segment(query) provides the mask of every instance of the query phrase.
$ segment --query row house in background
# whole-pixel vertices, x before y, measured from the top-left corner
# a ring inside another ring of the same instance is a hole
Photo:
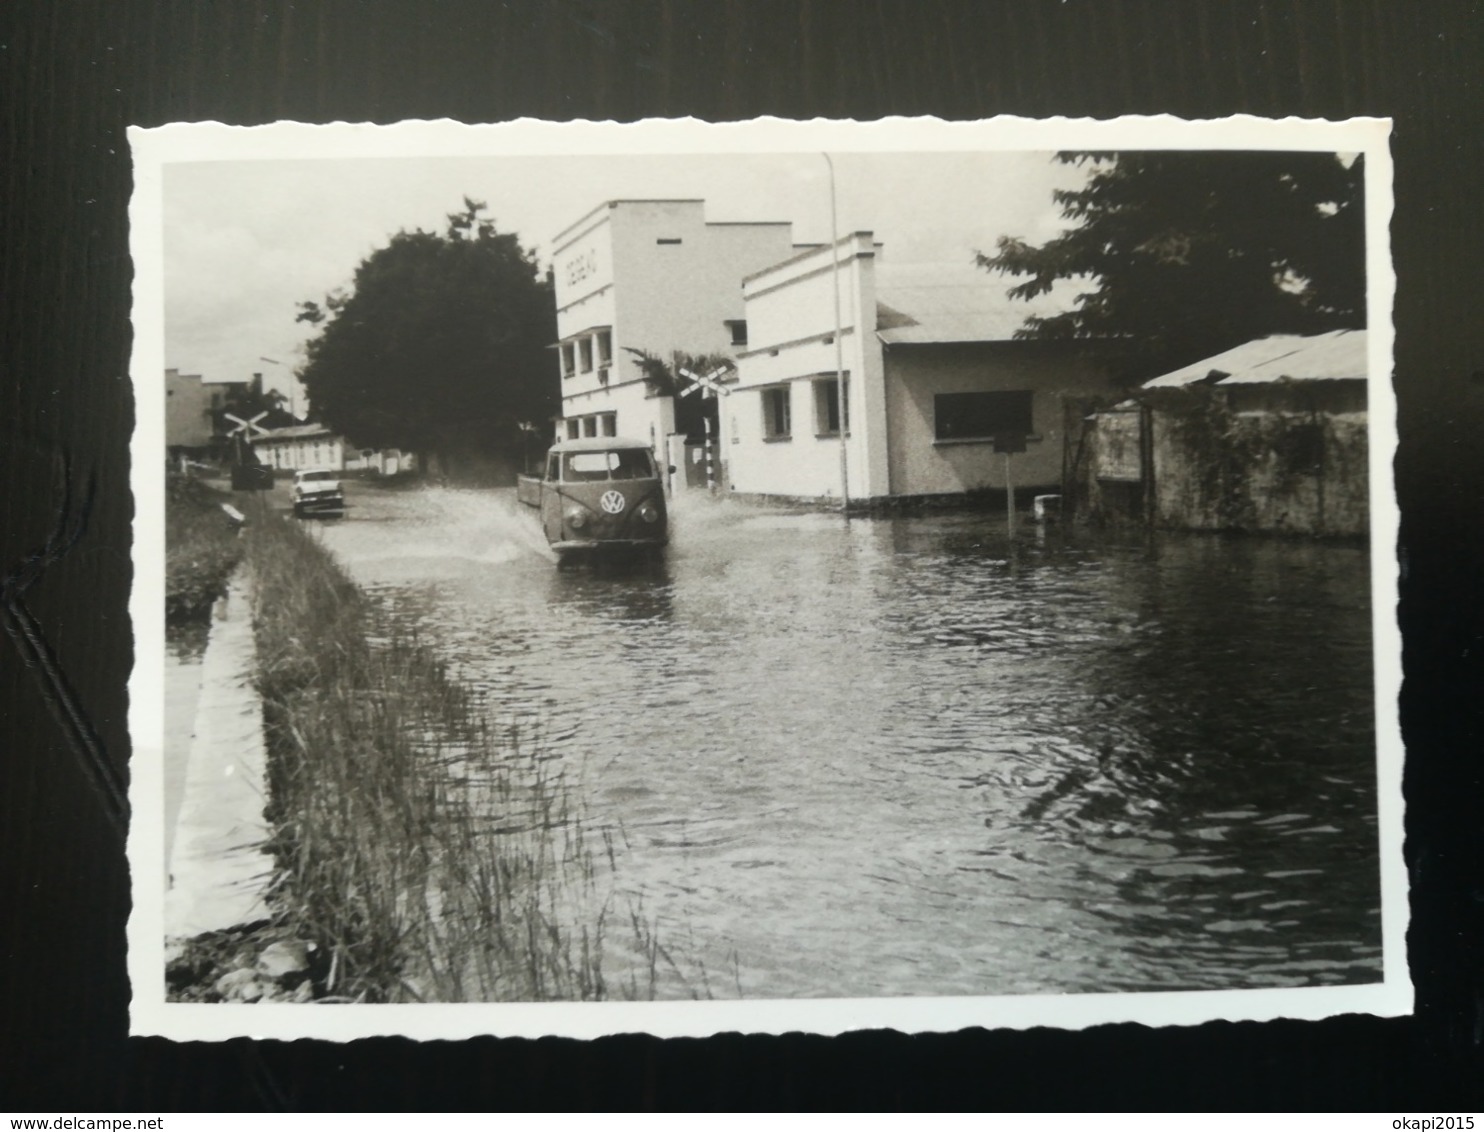
[[[710,222],[702,200],[616,200],[605,202],[556,235],[552,255],[559,340],[555,347],[560,378],[562,415],[557,424],[556,439],[616,435],[648,440],[662,453],[675,429],[675,399],[647,381],[632,348],[669,362],[675,350],[694,356],[730,354],[747,341],[740,281],[747,274],[794,252],[789,222]]]
[[[253,437],[252,447],[260,463],[276,471],[296,471],[317,468],[332,468],[345,471],[364,471],[381,476],[390,476],[415,470],[416,464],[414,454],[396,449],[357,449],[322,423],[309,423],[267,430]]]
[[[737,356],[738,378],[723,402],[722,454],[729,488],[740,495],[838,503],[846,483],[852,505],[956,497],[975,490],[1005,491],[1007,463],[1001,446],[1025,442],[1010,464],[1013,488],[1027,493],[1060,490],[1069,441],[1088,401],[1116,393],[1106,368],[1083,343],[1022,340],[1014,336],[1028,315],[1051,313],[1067,301],[1060,292],[1029,302],[1009,298],[1006,283],[969,264],[886,264],[870,232],[856,232],[827,247],[811,249],[748,276],[742,284],[749,343]],[[845,380],[844,398],[838,388],[835,301],[836,269],[840,296],[838,358]]]
[[[308,423],[267,430],[252,437],[252,447],[260,463],[276,471],[295,471],[316,468],[346,468],[347,445],[341,437],[322,424]]]

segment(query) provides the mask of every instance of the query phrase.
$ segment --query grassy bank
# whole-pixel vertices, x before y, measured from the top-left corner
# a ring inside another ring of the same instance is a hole
[[[215,599],[224,591],[227,578],[241,555],[242,545],[236,535],[236,528],[219,506],[228,500],[228,495],[193,478],[170,472],[166,486],[166,621],[175,623],[205,619]]]
[[[587,843],[575,790],[527,738],[514,729],[493,729],[481,704],[425,647],[389,628],[324,548],[298,524],[266,516],[250,526],[246,546],[255,581],[254,616],[270,756],[270,821],[277,832],[275,900],[299,937],[317,943],[319,994],[358,1001],[591,999],[654,995],[661,977],[676,970],[643,920],[598,891],[614,862],[613,845]],[[610,983],[603,957],[617,946],[625,974]]]

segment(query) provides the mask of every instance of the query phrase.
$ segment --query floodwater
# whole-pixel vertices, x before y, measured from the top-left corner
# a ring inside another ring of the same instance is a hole
[[[324,541],[394,617],[416,627],[504,716],[537,728],[549,755],[580,769],[592,822],[617,830],[627,847],[615,878],[719,997],[860,996],[1262,987],[1379,981],[1381,951],[1367,550],[1358,546],[1211,536],[1087,535],[1023,528],[1012,546],[1000,515],[849,520],[689,499],[676,508],[674,543],[662,562],[557,569],[534,522],[506,491],[363,491],[343,522],[322,525]]]
[[[167,628],[164,684],[165,704],[164,753],[164,816],[165,838],[164,859],[167,876],[174,839],[176,823],[183,799],[185,779],[201,686],[201,677],[207,634],[205,625],[187,624]]]

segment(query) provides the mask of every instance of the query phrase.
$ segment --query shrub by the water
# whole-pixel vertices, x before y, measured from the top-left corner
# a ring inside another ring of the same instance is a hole
[[[641,917],[625,913],[619,921],[628,974],[610,986],[602,970],[611,902],[597,891],[600,866],[614,864],[613,846],[589,846],[572,787],[524,734],[492,726],[473,693],[451,676],[430,650],[381,623],[381,616],[316,539],[296,524],[266,517],[249,526],[248,555],[254,578],[254,613],[270,758],[270,821],[277,832],[275,897],[301,938],[314,940],[330,958],[320,995],[354,1001],[579,1000],[656,994],[659,969],[680,974]]]
[[[169,472],[166,487],[166,619],[173,623],[205,618],[215,600],[224,592],[227,579],[240,557],[242,547],[236,533],[236,526],[220,508],[228,496],[191,477]]]

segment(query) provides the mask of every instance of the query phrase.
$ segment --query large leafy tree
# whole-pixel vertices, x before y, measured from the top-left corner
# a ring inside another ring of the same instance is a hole
[[[556,404],[549,344],[555,339],[555,311],[549,282],[541,275],[534,254],[522,248],[515,235],[498,232],[483,203],[464,198],[464,211],[450,215],[444,232],[402,231],[358,265],[350,289],[299,306],[298,319],[319,328],[306,345],[308,360],[300,371],[316,417],[361,446],[402,448],[424,453],[467,451],[518,453],[522,442],[521,422],[545,420]]]
[[[1145,376],[1269,334],[1364,327],[1366,295],[1362,165],[1327,153],[1277,152],[1150,151],[1113,153],[1063,152],[1055,160],[1089,169],[1084,186],[1054,193],[1069,228],[1038,247],[1016,237],[1001,237],[994,254],[978,253],[980,266],[1023,279],[1010,293],[1029,300],[1068,280],[1081,289],[1064,312],[1027,318],[1022,337],[1125,340],[1129,377]]]

